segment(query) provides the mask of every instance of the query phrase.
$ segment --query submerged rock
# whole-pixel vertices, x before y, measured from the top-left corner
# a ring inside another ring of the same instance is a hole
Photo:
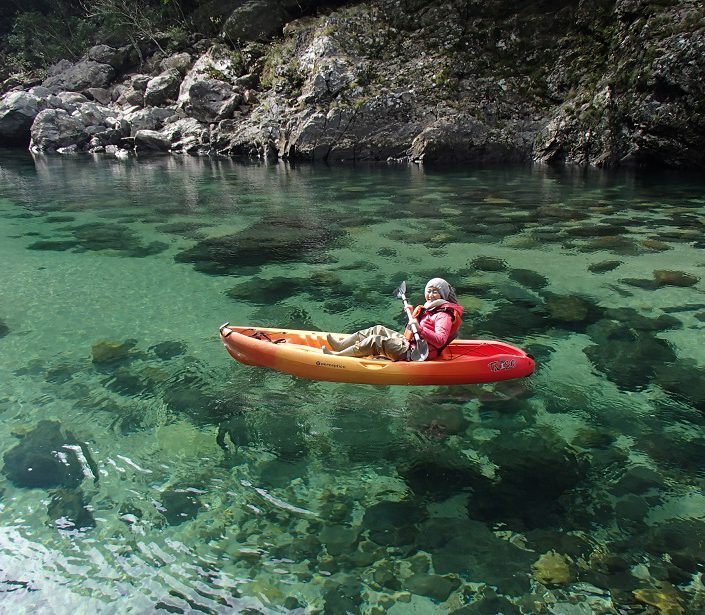
[[[496,536],[486,524],[468,519],[440,517],[433,517],[421,524],[416,542],[416,547],[431,554],[435,575],[470,575],[498,588],[504,593],[519,594],[529,591],[529,579],[526,572],[535,557],[534,553],[519,548],[513,544]]]
[[[625,308],[610,308],[606,310],[604,314],[606,318],[616,320],[633,329],[643,331],[660,331],[682,327],[681,321],[675,317],[665,314],[660,315],[655,318],[651,318],[641,315],[636,309],[623,307]]]
[[[369,531],[370,540],[380,545],[393,546],[406,545],[412,543],[417,533],[416,525],[427,516],[427,511],[416,503],[405,501],[388,501],[375,504],[366,509],[362,522],[363,529]]]
[[[588,266],[588,270],[594,273],[605,273],[614,270],[622,264],[622,261],[616,260],[610,260],[606,261],[601,261],[597,263],[594,263]]]
[[[587,321],[594,321],[599,311],[596,305],[590,300],[576,296],[566,296],[551,294],[547,298],[545,308],[550,318],[556,322],[565,323],[583,323]]]
[[[4,337],[5,336],[9,333],[10,329],[2,319],[0,319],[0,338]]]
[[[667,582],[660,582],[658,588],[642,588],[632,591],[633,595],[639,602],[656,607],[661,615],[682,615],[686,612],[683,606],[683,598],[681,593],[674,586]]]
[[[661,286],[668,286],[689,287],[695,285],[700,279],[694,275],[683,272],[670,270],[655,270],[653,273],[655,281]]]
[[[547,553],[542,554],[532,567],[533,575],[534,579],[546,585],[561,585],[569,583],[572,579],[571,562],[569,558],[561,554],[552,551]]]
[[[585,478],[587,469],[586,464],[569,445],[549,433],[536,431],[518,435],[511,440],[496,439],[488,443],[485,453],[497,467],[496,473],[497,479],[484,485],[482,489],[476,489],[467,506],[472,518],[496,522],[501,520],[510,527],[520,531],[529,528],[545,527],[558,522],[569,500],[567,494]],[[515,504],[521,500],[521,507]]]
[[[202,506],[196,490],[188,488],[170,487],[161,494],[158,510],[163,514],[169,524],[173,526],[180,524],[196,517]]]
[[[665,364],[658,365],[655,370],[655,382],[664,389],[680,397],[700,410],[705,410],[705,380],[702,376],[703,372],[702,368],[693,359],[682,359]]]
[[[533,290],[538,290],[548,285],[548,279],[544,276],[532,270],[524,269],[512,269],[509,273],[509,278],[524,286]]]
[[[53,495],[48,507],[48,516],[50,520],[57,528],[67,530],[84,530],[92,528],[96,526],[96,522],[84,498],[83,493],[79,490],[75,490],[62,488],[57,490]]]
[[[445,602],[453,591],[457,589],[460,585],[459,579],[451,577],[432,574],[420,573],[416,573],[404,581],[404,588],[415,594],[429,597],[439,602]]]
[[[266,305],[270,305],[282,300],[293,296],[306,287],[307,281],[303,279],[287,277],[277,277],[269,279],[265,279],[255,276],[234,286],[226,292],[227,296],[238,301],[244,301]]]
[[[186,345],[182,342],[170,340],[170,341],[161,342],[149,348],[149,350],[155,354],[160,360],[168,360],[186,353],[187,349]]]
[[[339,237],[336,229],[330,224],[321,225],[321,221],[307,221],[282,215],[283,216],[264,216],[261,221],[242,231],[228,236],[209,238],[176,255],[176,262],[192,262],[197,270],[214,275],[224,275],[240,272],[244,267],[304,260],[308,254],[317,253],[335,241]]]
[[[17,486],[29,488],[65,487],[70,488],[77,487],[89,473],[93,473],[93,478],[97,480],[97,469],[88,449],[68,432],[64,432],[59,421],[41,420],[35,428],[24,436],[20,443],[5,453],[3,472],[7,478]],[[87,463],[88,467],[83,466]]]
[[[476,331],[486,332],[494,338],[502,339],[522,337],[530,333],[538,332],[548,328],[548,323],[538,314],[526,307],[507,303],[502,303],[491,313],[474,322],[474,327]]]
[[[133,350],[136,345],[136,340],[130,340],[123,342],[113,342],[105,340],[93,345],[91,351],[93,363],[98,366],[112,366],[127,361],[130,357]]]
[[[494,272],[506,270],[507,266],[506,262],[502,259],[491,257],[477,257],[470,262],[471,266],[479,271]]]
[[[655,337],[649,332],[639,331],[611,321],[602,320],[588,328],[588,334],[596,345],[585,347],[584,352],[593,365],[619,386],[627,390],[637,390],[650,382],[658,365],[675,361],[676,355],[670,345],[664,340]]]

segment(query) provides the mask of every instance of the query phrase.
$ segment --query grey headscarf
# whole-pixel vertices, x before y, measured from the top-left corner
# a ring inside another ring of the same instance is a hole
[[[435,287],[439,292],[442,298],[447,301],[454,303],[458,302],[457,301],[455,290],[447,281],[441,278],[433,278],[427,282],[424,292],[424,295],[429,287]]]

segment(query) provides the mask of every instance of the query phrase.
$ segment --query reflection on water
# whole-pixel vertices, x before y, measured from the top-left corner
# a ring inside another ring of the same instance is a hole
[[[432,172],[416,167],[343,168],[240,165],[227,161],[170,157],[124,161],[95,158],[38,158],[6,153],[0,159],[0,380],[0,440],[2,447],[0,577],[4,605],[19,612],[157,612],[494,613],[695,613],[705,609],[700,577],[705,529],[703,487],[705,384],[701,336],[705,320],[702,183],[690,178],[515,168]],[[530,380],[457,387],[377,387],[311,382],[233,363],[218,341],[217,328],[223,321],[347,332],[377,322],[401,327],[403,318],[391,291],[405,278],[417,301],[424,281],[441,273],[453,282],[467,311],[462,337],[500,338],[531,350],[540,367]]]

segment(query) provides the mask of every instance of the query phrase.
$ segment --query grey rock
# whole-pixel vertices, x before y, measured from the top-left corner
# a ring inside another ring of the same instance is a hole
[[[193,62],[192,56],[186,52],[184,52],[175,54],[164,59],[160,64],[160,66],[163,71],[174,70],[178,71],[181,76],[185,75]]]
[[[143,92],[146,90],[148,84],[152,78],[150,75],[142,74],[138,74],[131,76],[129,82],[130,86],[136,90]]]
[[[47,77],[53,77],[58,75],[69,70],[73,67],[73,63],[70,60],[62,59],[50,67],[47,71]]]
[[[187,92],[188,102],[184,105],[185,110],[189,115],[202,122],[216,122],[231,117],[234,110],[240,103],[242,99],[241,94],[233,89],[230,85],[222,81],[214,79],[208,79],[193,82]]]
[[[82,94],[77,92],[65,91],[61,91],[56,96],[59,100],[61,105],[68,110],[68,107],[75,108],[75,105],[83,103],[88,102],[88,98]]]
[[[101,87],[105,87],[110,84],[116,74],[115,69],[108,64],[101,63],[90,60],[82,60],[54,76],[48,78],[41,84],[46,88],[55,92],[63,91],[71,91],[78,92],[88,88]]]
[[[122,92],[116,101],[117,106],[139,108],[144,106],[144,91],[136,88],[130,87]]]
[[[174,69],[167,69],[166,71],[155,77],[147,83],[144,95],[144,104],[150,106],[158,106],[170,101],[175,101],[179,93],[179,88],[181,81],[181,76],[178,70]]]
[[[229,40],[236,42],[263,41],[267,40],[281,31],[287,19],[287,14],[279,1],[275,0],[246,0],[230,14],[222,29],[222,35]]]
[[[171,151],[190,153],[207,152],[209,149],[210,137],[208,128],[193,118],[184,118],[165,125],[161,132],[171,143]]]
[[[90,48],[86,54],[86,59],[99,63],[109,65],[115,69],[119,69],[123,65],[127,55],[127,48],[125,47],[118,49],[107,45],[101,44]]]
[[[31,128],[36,116],[46,107],[46,102],[35,94],[21,91],[7,93],[0,101],[0,140],[7,145],[29,145]]]
[[[130,125],[130,136],[134,137],[138,130],[160,130],[168,119],[175,117],[176,113],[175,107],[149,107],[127,112],[121,117]]]
[[[80,117],[76,117],[61,109],[47,109],[38,114],[32,126],[30,149],[33,153],[56,152],[59,148],[89,141],[85,131],[86,126]]]
[[[89,88],[85,90],[85,94],[91,99],[103,105],[108,105],[111,101],[111,95],[108,89],[102,88]]]
[[[138,130],[134,136],[135,149],[138,151],[169,151],[171,144],[170,140],[160,132],[151,130]]]

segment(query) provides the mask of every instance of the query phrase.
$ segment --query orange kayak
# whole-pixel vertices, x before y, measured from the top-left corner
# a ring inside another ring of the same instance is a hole
[[[243,364],[270,368],[299,377],[314,380],[383,385],[440,385],[484,383],[531,376],[535,369],[534,358],[517,347],[498,341],[482,340],[454,340],[443,352],[439,359],[424,362],[392,361],[385,358],[366,357],[362,358],[323,355],[322,346],[327,345],[325,332],[231,326],[227,323],[220,328],[220,337],[230,355]],[[344,334],[331,334],[335,337],[344,337]]]

